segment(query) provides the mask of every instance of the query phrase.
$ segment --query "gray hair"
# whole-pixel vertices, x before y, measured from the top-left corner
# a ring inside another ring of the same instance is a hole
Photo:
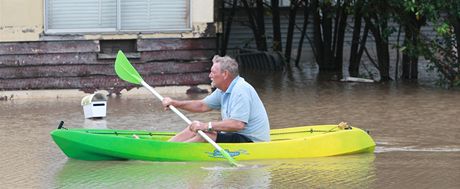
[[[218,55],[215,55],[212,60],[213,63],[220,63],[221,72],[227,70],[231,75],[235,77],[239,75],[238,64],[235,59],[232,58],[228,56],[224,56],[222,57]]]

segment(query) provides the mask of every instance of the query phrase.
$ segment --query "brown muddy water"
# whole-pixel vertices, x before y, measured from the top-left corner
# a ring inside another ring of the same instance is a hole
[[[272,128],[290,127],[303,125],[330,124],[345,121],[354,126],[369,130],[377,145],[375,153],[332,157],[303,159],[252,161],[241,162],[246,165],[246,169],[232,169],[224,162],[193,162],[165,163],[138,161],[105,161],[93,162],[68,159],[53,142],[49,134],[63,119],[67,128],[86,127],[164,131],[179,131],[185,126],[184,122],[172,112],[164,112],[159,101],[150,96],[126,96],[109,98],[106,119],[94,121],[84,119],[80,99],[72,98],[0,101],[0,178],[1,188],[460,188],[460,92],[429,87],[425,87],[409,83],[343,83],[335,81],[317,81],[315,75],[306,71],[294,70],[294,73],[248,73],[242,74],[258,91],[268,111]],[[219,115],[218,111],[202,114],[185,113],[192,119],[201,120],[217,119]],[[179,94],[172,97],[183,99],[197,99],[205,96]]]

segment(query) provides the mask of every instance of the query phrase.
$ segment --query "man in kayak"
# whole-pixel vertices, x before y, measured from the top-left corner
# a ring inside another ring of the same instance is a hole
[[[262,102],[254,88],[241,77],[239,76],[238,63],[233,59],[228,56],[221,57],[216,55],[212,60],[213,64],[209,76],[212,82],[211,85],[217,89],[202,100],[175,100],[168,97],[164,98],[162,104],[167,108],[170,104],[181,109],[193,112],[207,112],[213,109],[217,109],[221,111],[222,120],[205,122],[198,121],[194,121],[182,131],[170,139],[170,141],[179,142],[204,142],[205,140],[197,134],[197,130],[202,130],[212,139],[218,143],[260,142],[266,142],[270,141],[270,128],[267,114]]]

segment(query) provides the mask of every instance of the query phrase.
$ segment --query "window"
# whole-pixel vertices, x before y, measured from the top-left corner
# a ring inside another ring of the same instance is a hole
[[[279,7],[289,7],[290,5],[291,0],[279,0]],[[227,8],[232,8],[233,1],[231,0],[224,0],[224,7]],[[248,3],[250,7],[255,7],[256,5],[256,0],[247,0]],[[264,0],[263,2],[268,5],[271,5],[271,1],[269,0]],[[240,1],[238,1],[237,4],[238,6],[243,7],[244,7],[244,4]]]
[[[136,32],[149,31],[182,31],[191,29],[190,18],[191,13],[190,8],[190,0],[92,0],[45,0],[45,33],[73,33],[96,32],[128,32],[132,31]]]

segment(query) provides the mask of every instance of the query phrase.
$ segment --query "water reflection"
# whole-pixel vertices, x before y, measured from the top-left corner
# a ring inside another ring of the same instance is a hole
[[[321,158],[255,161],[241,162],[246,166],[242,168],[230,168],[225,163],[193,162],[170,163],[134,161],[114,161],[92,162],[69,159],[57,173],[54,180],[54,187],[78,188],[109,187],[123,188],[127,187],[134,188],[269,188],[275,186],[282,186],[286,188],[298,187],[302,188],[311,187],[316,188],[345,187],[368,188],[373,185],[375,174],[373,162],[375,158],[373,154],[361,154],[359,155]]]
[[[189,163],[170,163],[134,161],[127,161],[123,162],[117,161],[93,162],[74,160],[69,159],[55,177],[55,187],[85,188],[102,187],[109,187],[124,188],[128,187],[137,188],[185,188],[195,188],[224,187],[233,185],[244,186],[252,186],[261,187],[260,183],[265,185],[266,181],[260,177],[266,170],[262,169],[245,170],[241,171],[230,169],[224,169],[228,165],[221,163],[222,168],[212,169],[206,169],[202,167],[211,166],[209,163],[187,162]],[[214,162],[213,166],[217,165]]]
[[[84,121],[83,128],[94,129],[107,129],[107,120],[104,118],[100,119],[85,119]]]
[[[270,168],[273,183],[277,186],[282,183],[287,188],[358,188],[371,188],[375,181],[374,154],[358,154],[360,155],[343,156],[307,159],[286,160],[278,162]]]

